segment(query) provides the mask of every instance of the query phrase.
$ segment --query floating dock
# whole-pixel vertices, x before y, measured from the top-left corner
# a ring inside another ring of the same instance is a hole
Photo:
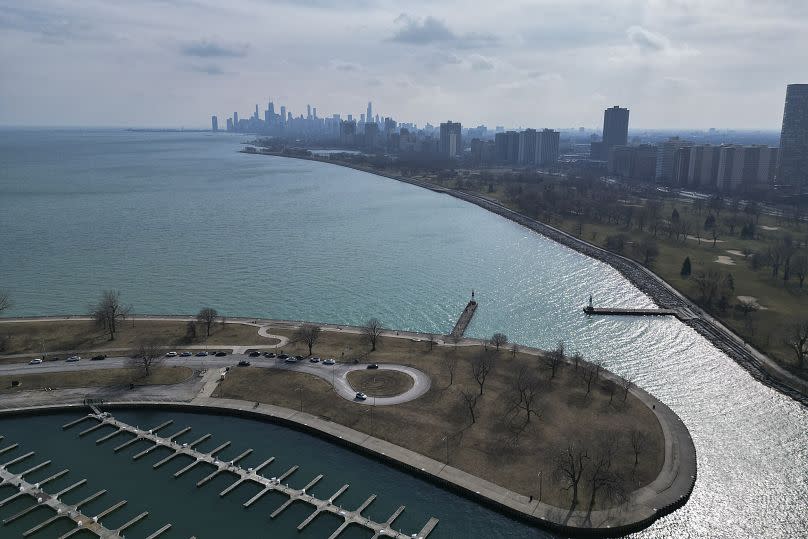
[[[476,301],[472,299],[465,307],[453,329],[449,335],[452,338],[458,339],[462,338],[476,311],[477,305],[478,305]]]
[[[303,502],[313,507],[314,511],[298,525],[297,529],[302,530],[321,513],[330,513],[344,520],[328,539],[336,539],[347,528],[353,524],[373,532],[373,538],[388,537],[396,539],[425,539],[440,521],[431,517],[419,532],[411,535],[392,529],[393,524],[405,507],[401,506],[383,523],[373,521],[361,514],[377,497],[372,495],[354,511],[348,510],[336,504],[336,499],[348,489],[349,485],[344,485],[327,499],[321,499],[306,493],[324,476],[318,475],[301,489],[295,489],[284,483],[285,479],[298,470],[298,466],[294,466],[278,477],[266,478],[258,473],[274,460],[273,456],[255,468],[241,468],[237,463],[251,453],[252,449],[246,450],[232,460],[222,461],[215,455],[230,445],[229,441],[206,453],[196,450],[195,446],[209,438],[209,434],[191,443],[179,443],[175,441],[178,436],[189,431],[187,427],[170,436],[162,436],[157,433],[172,423],[168,421],[152,429],[142,430],[116,419],[108,413],[101,412],[95,407],[91,414],[62,426],[67,429],[86,420],[96,420],[97,424],[81,432],[79,436],[84,436],[102,426],[114,427],[114,431],[96,440],[99,444],[111,439],[118,434],[129,434],[133,436],[130,440],[114,448],[116,452],[138,441],[151,442],[152,446],[136,454],[132,458],[137,459],[160,447],[170,450],[171,454],[154,464],[155,469],[176,457],[183,455],[191,458],[192,462],[174,474],[174,478],[180,476],[198,464],[208,464],[215,469],[196,484],[201,488],[220,473],[228,473],[236,476],[236,481],[219,493],[220,498],[226,495],[244,482],[252,482],[263,488],[258,493],[244,503],[243,507],[248,508],[270,491],[285,495],[289,498],[270,515],[275,518],[296,501]]]
[[[66,475],[70,471],[65,469],[35,483],[26,480],[26,476],[51,464],[50,459],[16,474],[9,471],[8,467],[21,462],[33,456],[35,452],[28,452],[0,466],[0,485],[9,485],[17,489],[16,493],[0,501],[0,508],[21,497],[32,497],[35,503],[2,521],[4,526],[13,522],[29,514],[42,507],[46,507],[52,510],[54,514],[40,523],[24,532],[22,537],[28,537],[38,533],[60,519],[67,519],[73,521],[77,527],[58,538],[65,539],[83,531],[88,531],[103,539],[123,539],[123,532],[148,516],[148,512],[142,512],[116,529],[107,528],[101,522],[103,518],[126,505],[126,500],[120,501],[93,516],[84,513],[79,509],[106,494],[107,490],[101,490],[92,494],[75,504],[67,504],[60,499],[65,494],[85,485],[88,481],[84,478],[54,494],[45,491],[45,485]],[[156,538],[172,526],[168,524],[149,536]],[[2,450],[3,453],[18,447],[17,443]]]

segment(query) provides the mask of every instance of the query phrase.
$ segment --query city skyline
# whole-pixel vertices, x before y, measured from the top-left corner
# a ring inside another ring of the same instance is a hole
[[[346,102],[357,115],[368,98],[387,115],[420,124],[452,118],[466,125],[597,127],[599,112],[617,102],[632,109],[633,128],[660,129],[718,128],[779,130],[786,84],[799,83],[800,50],[808,49],[808,37],[801,30],[808,6],[787,0],[760,5],[719,2],[702,3],[665,0],[601,4],[580,0],[560,6],[547,2],[509,2],[458,10],[458,3],[408,3],[405,12],[389,2],[358,1],[336,4],[325,2],[259,4],[244,0],[222,7],[208,0],[185,3],[148,2],[127,8],[94,2],[66,6],[53,0],[22,7],[0,0],[2,65],[7,76],[0,83],[0,125],[98,125],[206,128],[211,113],[223,118],[226,110],[210,110],[210,104],[263,103],[267,95],[297,111],[320,97],[317,110],[343,113]]]

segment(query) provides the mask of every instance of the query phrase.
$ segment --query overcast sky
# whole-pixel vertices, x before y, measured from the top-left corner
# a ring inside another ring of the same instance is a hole
[[[617,104],[631,108],[631,128],[718,127],[780,129],[786,83],[808,83],[808,0],[541,0],[535,1],[213,0],[0,0],[0,125],[208,126],[211,113],[219,116],[221,126],[234,110],[247,116],[257,103],[263,111],[269,99],[299,115],[309,102],[320,115],[362,113],[369,98],[378,113],[421,124],[451,119],[467,125],[542,127],[601,126],[603,108]]]

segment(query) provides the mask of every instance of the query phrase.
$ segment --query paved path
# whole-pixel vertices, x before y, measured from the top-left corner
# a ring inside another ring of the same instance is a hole
[[[393,370],[404,373],[413,379],[413,387],[398,396],[370,398],[365,401],[355,399],[357,390],[350,385],[346,375],[353,370],[363,370],[367,368],[367,363],[352,364],[340,363],[330,366],[319,363],[311,363],[305,359],[295,363],[287,363],[282,360],[265,358],[252,358],[242,354],[234,354],[223,357],[213,357],[163,358],[163,366],[183,366],[191,368],[197,372],[207,370],[203,376],[202,387],[196,392],[210,397],[218,384],[221,374],[227,367],[236,368],[239,361],[244,360],[250,361],[252,367],[304,372],[318,377],[333,385],[337,394],[344,399],[367,405],[385,406],[399,404],[419,398],[429,390],[431,383],[429,376],[417,369],[405,365],[391,364],[379,364],[379,370]],[[33,365],[20,363],[0,365],[0,375],[12,376],[17,375],[85,371],[126,367],[131,365],[131,359],[124,357],[111,357],[101,361],[94,361],[85,359],[72,363],[61,361],[49,362]],[[155,388],[172,386],[144,386]]]

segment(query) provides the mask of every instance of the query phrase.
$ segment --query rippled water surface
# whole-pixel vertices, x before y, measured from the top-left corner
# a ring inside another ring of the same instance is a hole
[[[352,170],[312,162],[236,153],[241,139],[226,135],[168,133],[0,131],[0,287],[11,289],[17,306],[10,315],[81,313],[103,288],[117,288],[139,313],[191,313],[208,304],[228,314],[357,324],[375,315],[391,328],[448,332],[474,288],[481,305],[468,333],[482,337],[500,331],[525,344],[552,346],[559,338],[589,356],[602,358],[613,372],[634,376],[638,384],[671,406],[684,420],[694,438],[699,458],[699,479],[689,504],[638,535],[646,537],[799,537],[808,529],[808,414],[804,408],[760,384],[691,329],[673,319],[587,318],[579,311],[591,292],[602,305],[646,307],[653,303],[612,269],[467,203],[401,183]],[[533,536],[530,529],[511,522],[509,537]],[[451,517],[440,524],[451,532]]]

